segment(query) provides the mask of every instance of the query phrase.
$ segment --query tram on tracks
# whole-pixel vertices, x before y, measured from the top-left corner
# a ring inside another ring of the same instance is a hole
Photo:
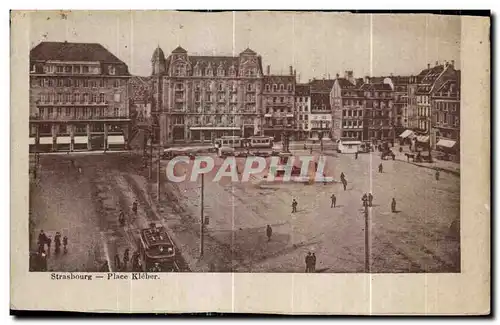
[[[164,226],[158,225],[151,223],[149,228],[141,229],[140,233],[139,248],[140,257],[142,264],[143,271],[148,272],[156,271],[167,272],[177,271],[175,246]]]

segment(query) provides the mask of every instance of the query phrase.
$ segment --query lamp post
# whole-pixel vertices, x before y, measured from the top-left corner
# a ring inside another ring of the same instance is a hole
[[[364,197],[363,198],[364,213],[365,221],[365,273],[370,273],[370,255],[369,235],[370,237],[369,230],[369,218],[368,199]]]
[[[204,251],[204,175],[202,172],[201,177],[201,185],[200,206],[200,258],[203,257]],[[206,165],[203,161],[202,164]]]

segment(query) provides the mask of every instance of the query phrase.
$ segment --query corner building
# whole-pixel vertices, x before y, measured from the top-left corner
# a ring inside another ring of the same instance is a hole
[[[29,118],[30,150],[43,151],[65,151],[107,149],[111,147],[126,148],[128,139],[130,122],[128,92],[128,81],[130,77],[127,65],[98,43],[41,42],[30,51],[30,114]]]
[[[164,146],[179,143],[199,142],[203,143],[212,141],[220,136],[229,135],[248,137],[262,133],[261,120],[260,116],[262,101],[262,81],[263,77],[261,57],[248,48],[237,56],[190,56],[186,50],[179,46],[166,59],[163,50],[159,47],[153,52],[152,63],[152,95],[153,99],[152,112],[158,119],[160,144]]]

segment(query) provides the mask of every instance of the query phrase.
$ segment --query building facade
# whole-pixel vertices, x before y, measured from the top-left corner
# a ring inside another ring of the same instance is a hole
[[[295,90],[295,103],[297,123],[297,138],[301,140],[311,138],[311,107],[310,84],[297,84]]]
[[[394,141],[395,135],[393,124],[393,91],[394,87],[390,78],[384,78],[383,82],[375,82],[364,83],[359,90],[363,92],[364,100],[364,108],[363,139],[365,140],[378,141]]]
[[[354,79],[352,73],[346,71],[344,78],[340,78],[338,74],[331,92],[330,97],[331,102],[333,123],[332,128],[332,135],[334,140],[339,140],[342,138],[356,139],[361,141],[365,139],[366,137],[363,131],[365,126],[364,113],[364,99],[363,92],[360,88],[363,82],[358,79]]]
[[[313,79],[310,83],[311,104],[310,105],[310,138],[316,140],[321,137],[326,138],[331,138],[332,124],[332,110],[330,100],[330,96],[335,80],[333,79]]]
[[[126,147],[130,124],[128,90],[128,80],[130,76],[127,65],[99,44],[59,42],[41,42],[30,51],[30,148],[40,151],[108,149],[113,146]]]
[[[295,105],[295,77],[291,66],[289,75],[269,75],[270,71],[270,67],[268,67],[268,75],[264,76],[263,81],[262,103],[263,121],[262,127],[264,135],[272,136],[276,139],[281,139],[281,136],[285,133],[289,134],[292,139],[296,136],[298,125],[296,122]]]
[[[210,142],[221,136],[228,135],[234,135],[246,137],[263,133],[260,114],[262,107],[262,81],[263,77],[261,57],[248,48],[235,57],[229,56],[190,56],[184,48],[178,47],[166,59],[162,50],[158,48],[154,51],[152,59],[152,92],[153,96],[152,107],[153,113],[158,115],[159,133],[160,144],[164,146],[178,142]]]

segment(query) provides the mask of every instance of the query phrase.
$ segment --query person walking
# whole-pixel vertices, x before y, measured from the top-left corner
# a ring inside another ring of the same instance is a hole
[[[47,237],[45,233],[44,234],[44,230],[40,230],[40,232],[38,238],[38,242],[39,251],[43,250],[45,249],[45,245],[47,241]]]
[[[311,252],[308,252],[308,253],[305,258],[305,262],[306,266],[305,271],[306,273],[310,273],[311,269],[312,256]]]
[[[123,260],[123,270],[125,271],[127,270],[127,266],[130,259],[130,252],[129,248],[127,248],[124,253]]]
[[[125,216],[123,210],[120,210],[119,216],[118,218],[119,224],[123,227],[125,224]]]
[[[355,154],[355,158],[357,161],[358,157],[358,151],[356,151]]]
[[[336,198],[335,194],[332,194],[331,197],[331,208],[335,208],[336,206]]]
[[[345,192],[347,188],[347,182],[344,178],[342,181],[342,182],[344,190]]]
[[[117,272],[121,271],[122,267],[120,258],[118,252],[116,255],[115,253],[114,261],[116,269]]]
[[[384,172],[383,171],[383,166],[381,162],[378,167],[379,174],[380,173]]]
[[[369,193],[368,196],[368,206],[371,207],[372,207],[373,200],[373,196],[372,193]]]
[[[315,253],[312,253],[311,260],[311,272],[315,273],[316,271],[316,257]]]
[[[273,233],[271,226],[269,225],[267,225],[266,229],[266,233],[268,240],[269,243],[271,241],[272,231]]]
[[[100,270],[100,272],[108,272],[110,271],[108,261],[105,261],[101,267]]]
[[[366,207],[367,206],[368,198],[367,194],[365,193],[364,193],[361,199],[363,207]]]
[[[60,250],[61,242],[61,234],[58,232],[57,231],[54,239],[55,245],[55,253],[58,254],[59,254]]]
[[[435,177],[436,181],[439,181],[440,175],[440,171],[438,170],[436,170]]]
[[[132,210],[135,215],[137,215],[138,205],[137,201],[135,200],[132,205]]]
[[[296,213],[297,211],[297,207],[298,203],[295,198],[294,200],[293,198],[292,205],[292,213]]]
[[[50,255],[51,249],[52,238],[53,237],[49,236],[47,238],[47,247],[48,247],[47,251],[47,255]]]
[[[68,238],[69,237],[65,236],[63,238],[63,249],[65,255],[67,252]]]
[[[393,213],[397,212],[396,211],[396,202],[395,198],[392,198],[391,207],[392,214]]]

